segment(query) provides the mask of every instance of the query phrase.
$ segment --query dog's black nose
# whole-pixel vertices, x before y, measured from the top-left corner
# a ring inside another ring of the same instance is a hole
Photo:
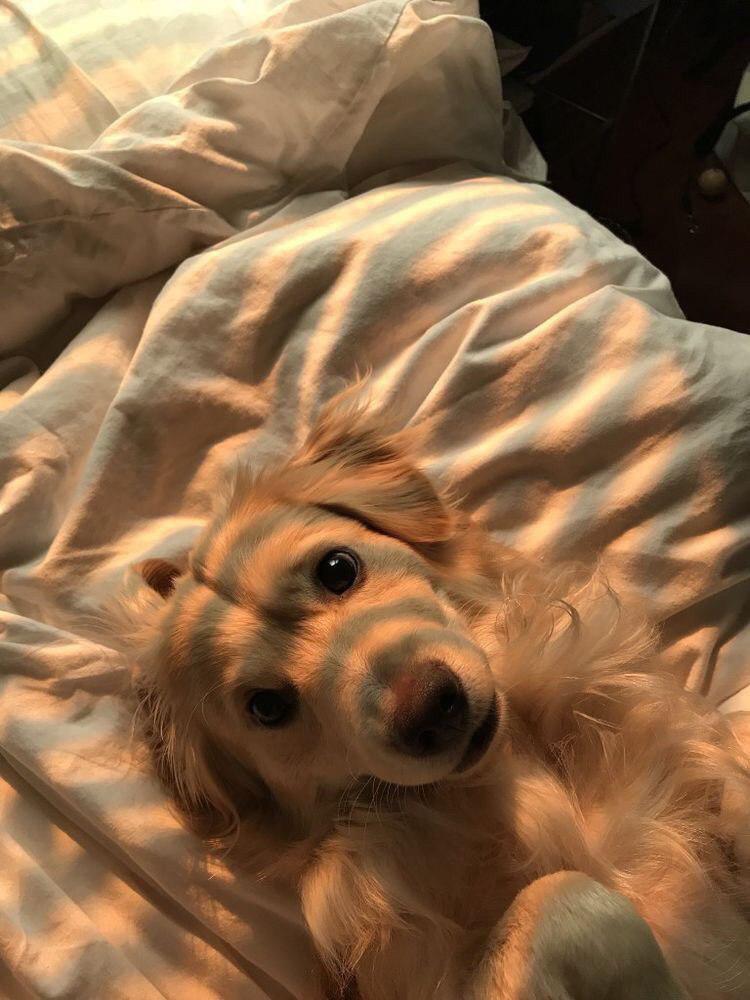
[[[439,754],[458,742],[465,733],[468,719],[468,702],[460,681],[448,667],[438,660],[415,664],[403,670],[395,677],[390,686],[392,697],[391,723],[394,744],[402,752],[419,757]]]

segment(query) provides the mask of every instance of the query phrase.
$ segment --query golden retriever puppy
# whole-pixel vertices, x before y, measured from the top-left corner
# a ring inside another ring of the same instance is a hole
[[[652,635],[639,611],[622,605],[598,574],[535,565],[497,544],[420,471],[414,431],[387,433],[354,389],[327,404],[299,452],[257,473],[239,471],[183,571],[159,559],[144,563],[133,586],[107,614],[134,664],[143,718],[158,770],[193,826],[263,874],[295,885],[331,994],[373,1000],[652,1000],[750,998],[750,768],[732,724],[660,673]]]

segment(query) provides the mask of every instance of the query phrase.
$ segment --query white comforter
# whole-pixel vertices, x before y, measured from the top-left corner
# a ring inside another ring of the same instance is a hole
[[[184,554],[208,513],[217,474],[240,454],[271,461],[299,436],[321,402],[358,368],[372,367],[381,403],[405,422],[437,414],[428,457],[431,470],[454,477],[467,500],[506,540],[549,558],[604,553],[614,573],[648,593],[675,671],[724,707],[749,706],[750,338],[684,321],[663,277],[637,254],[546,188],[512,179],[503,165],[500,84],[490,36],[467,2],[297,0],[207,55],[170,90],[117,119],[85,153],[11,141],[0,143],[0,461],[0,950],[0,994],[59,998],[309,998],[310,953],[293,899],[206,854],[180,826],[132,746],[124,665],[114,652],[86,640],[74,625],[136,559]]]

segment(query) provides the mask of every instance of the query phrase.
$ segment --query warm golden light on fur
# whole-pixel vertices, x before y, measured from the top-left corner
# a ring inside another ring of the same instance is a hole
[[[716,1000],[750,995],[750,884],[745,833],[750,817],[750,765],[731,725],[660,672],[655,638],[641,609],[615,597],[600,572],[532,564],[496,544],[420,471],[414,432],[384,433],[379,418],[358,403],[358,387],[328,404],[299,453],[268,470],[238,472],[183,573],[152,561],[105,617],[133,659],[143,718],[158,768],[188,818],[208,838],[231,845],[242,862],[297,886],[311,935],[334,984],[356,987],[363,1000],[516,1000],[549,997]],[[343,596],[323,592],[315,570],[326,552],[354,552],[360,575]],[[260,726],[247,710],[256,691],[281,692],[291,700],[288,721]],[[422,748],[409,753],[395,739],[396,723],[414,725]],[[448,737],[434,720],[439,695],[451,720]]]

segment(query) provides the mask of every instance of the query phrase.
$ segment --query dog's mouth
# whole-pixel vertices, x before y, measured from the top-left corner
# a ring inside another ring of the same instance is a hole
[[[499,719],[498,697],[494,697],[491,706],[485,717],[473,734],[463,757],[455,769],[459,773],[463,772],[480,761],[488,749],[497,730]]]

